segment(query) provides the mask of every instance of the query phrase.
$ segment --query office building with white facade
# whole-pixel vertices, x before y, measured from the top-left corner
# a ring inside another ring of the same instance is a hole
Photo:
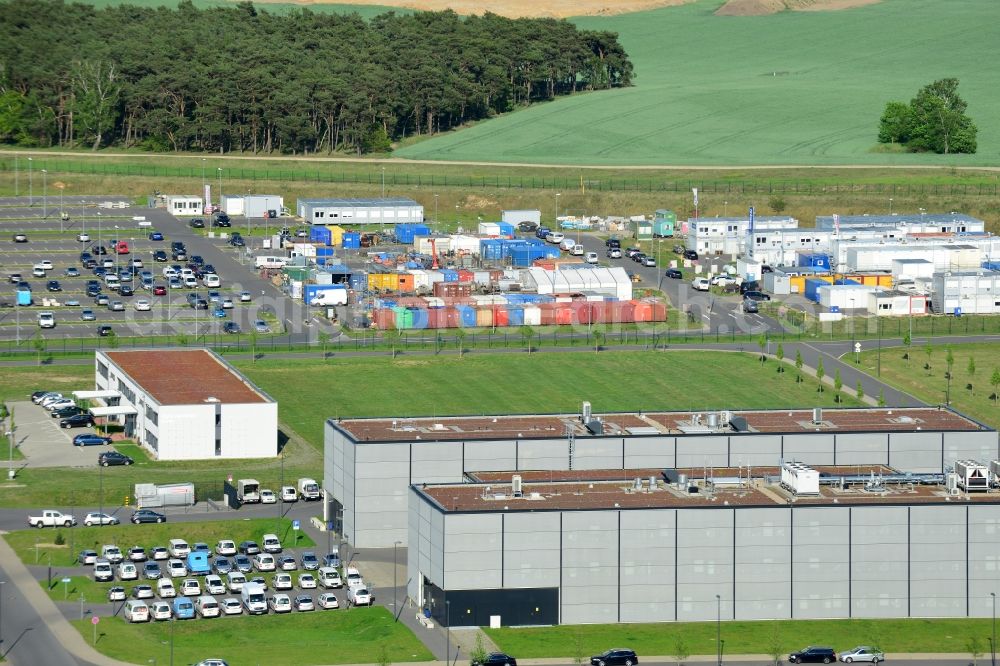
[[[424,219],[424,207],[410,198],[379,198],[365,199],[356,199],[298,199],[297,204],[297,214],[306,224],[325,225],[393,225],[401,223],[422,223]]]
[[[105,406],[92,408],[93,414],[112,418],[123,426],[125,435],[147,450],[158,460],[179,460],[259,458],[274,457],[278,452],[277,403],[213,352],[201,349],[98,351],[95,356],[95,392],[83,392],[104,402]]]

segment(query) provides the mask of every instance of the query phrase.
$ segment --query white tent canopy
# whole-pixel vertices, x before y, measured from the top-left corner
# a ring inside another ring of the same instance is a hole
[[[137,410],[135,408],[127,406],[112,406],[108,407],[93,407],[88,410],[91,415],[97,417],[102,417],[137,414]]]
[[[72,394],[76,399],[98,399],[121,398],[121,392],[114,390],[81,390],[79,391],[73,391]]]

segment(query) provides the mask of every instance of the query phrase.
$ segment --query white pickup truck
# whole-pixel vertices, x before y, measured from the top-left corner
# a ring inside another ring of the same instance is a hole
[[[47,526],[52,527],[67,527],[74,526],[78,523],[74,516],[54,510],[43,510],[41,516],[29,516],[27,524],[31,527],[42,528]]]

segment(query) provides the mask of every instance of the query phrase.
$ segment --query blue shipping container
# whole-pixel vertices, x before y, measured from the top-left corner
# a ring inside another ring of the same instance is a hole
[[[830,264],[829,255],[818,253],[799,253],[797,258],[798,260],[798,267],[812,268],[819,271],[830,270]]]
[[[312,225],[310,228],[310,242],[319,242],[329,246],[331,243],[331,233],[329,229],[320,225]]]
[[[1000,271],[1000,261],[986,261],[982,263],[981,267],[987,270],[994,271]]]
[[[334,249],[331,247],[316,247],[316,257],[332,257],[334,254]]]
[[[408,309],[412,314],[412,320],[413,324],[412,328],[417,329],[424,329],[428,328],[429,318],[427,310],[423,308],[409,307]]]
[[[515,233],[514,225],[507,223],[503,222],[499,222],[498,225],[500,229],[500,234],[504,236],[511,236]]]
[[[458,282],[458,272],[450,269],[442,269],[440,272],[443,277],[443,282]]]
[[[360,249],[360,241],[361,235],[357,232],[346,232],[342,234],[342,241],[344,249]]]
[[[17,306],[30,306],[32,303],[32,293],[30,289],[22,288],[17,289]]]
[[[507,309],[509,317],[509,326],[520,326],[524,325],[524,312],[523,308],[514,306],[516,307],[508,307]]]
[[[362,271],[350,273],[349,284],[352,290],[363,291],[367,288],[367,274]]]
[[[473,307],[465,305],[457,305],[456,308],[459,314],[462,327],[476,327],[476,311]]]
[[[306,304],[311,303],[318,294],[325,291],[338,290],[346,290],[345,286],[341,284],[331,285],[319,285],[309,284],[304,286],[303,295],[303,299]]]
[[[420,236],[429,235],[430,231],[429,227],[423,224],[407,223],[396,225],[395,232],[396,237],[399,242],[411,244],[416,236]]]
[[[828,281],[816,279],[806,279],[804,285],[804,296],[808,299],[818,303],[818,288],[822,286],[829,285]]]
[[[855,280],[843,278],[834,280],[834,285],[860,285],[861,283]]]

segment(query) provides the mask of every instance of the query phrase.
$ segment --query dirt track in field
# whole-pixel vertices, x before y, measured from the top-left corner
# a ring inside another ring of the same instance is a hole
[[[715,14],[719,16],[755,16],[772,14],[787,10],[800,11],[831,11],[844,10],[877,3],[881,0],[728,0]]]

